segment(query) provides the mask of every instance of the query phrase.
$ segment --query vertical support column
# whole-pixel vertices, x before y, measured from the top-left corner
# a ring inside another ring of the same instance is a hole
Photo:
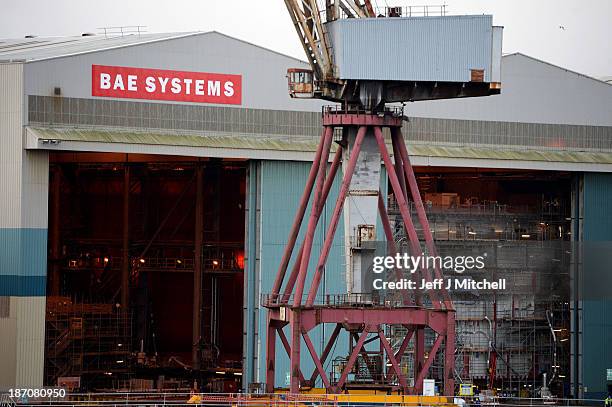
[[[424,326],[419,327],[415,328],[414,341],[414,346],[415,350],[414,357],[414,374],[415,382],[414,384],[415,394],[419,394],[422,393],[423,387],[423,380],[416,380],[420,375],[424,365],[425,338]]]
[[[583,325],[582,318],[583,314],[582,281],[583,270],[582,257],[582,244],[580,243],[583,239],[584,213],[584,174],[577,174],[573,176],[571,191],[571,243],[570,279],[570,392],[574,398],[583,398]]]
[[[294,306],[300,306],[302,302],[302,296],[309,264],[314,237],[319,218],[318,214],[321,212],[324,204],[321,199],[324,187],[330,148],[333,136],[333,132],[330,127],[325,130],[323,143],[324,143],[316,181],[316,187],[311,209],[311,212],[304,240],[304,246],[301,257],[294,299]]]
[[[49,296],[56,296],[60,295],[60,266],[59,261],[61,256],[60,231],[60,223],[61,181],[61,171],[60,167],[55,167],[53,173],[51,192],[52,199],[52,203],[50,239],[50,255],[51,265],[49,279]]]
[[[130,183],[130,168],[126,163],[124,170],[123,195],[123,219],[122,248],[121,296],[121,306],[123,311],[126,312],[129,310],[129,269],[130,265],[129,248],[129,205]]]
[[[455,379],[454,381],[455,349],[455,312],[448,311],[447,314],[447,329],[445,339],[444,366],[444,393],[446,396],[450,396],[454,395]]]
[[[402,192],[405,199],[408,200],[407,190],[406,185],[406,178],[404,174],[402,157],[397,140],[398,132],[394,130],[391,130],[392,144],[394,159],[395,171],[398,176]]]
[[[266,346],[266,393],[274,393],[275,377],[275,365],[276,332],[276,328],[273,324],[269,314],[268,315],[267,327]]]
[[[203,188],[204,169],[201,163],[198,163],[196,170],[196,190],[195,223],[194,265],[193,298],[193,314],[192,337],[192,366],[195,371],[200,370],[200,357],[201,321],[201,307],[202,285],[202,249],[204,224],[203,217],[203,207],[204,203],[203,199]]]
[[[294,309],[291,313],[291,319],[290,323],[291,333],[291,343],[290,366],[291,375],[290,378],[290,388],[289,392],[295,394],[299,393],[300,385],[300,361],[301,329],[301,317],[299,309]]]
[[[259,359],[258,355],[259,321],[259,269],[258,256],[260,242],[259,238],[260,220],[259,214],[260,202],[260,162],[251,160],[248,164],[246,179],[245,220],[245,233],[244,284],[243,319],[244,323],[243,332],[243,347],[242,384],[243,392],[248,392],[248,384],[259,381]]]

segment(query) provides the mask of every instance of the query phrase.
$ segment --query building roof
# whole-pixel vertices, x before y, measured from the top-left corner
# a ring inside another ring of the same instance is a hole
[[[512,53],[503,55],[502,59],[503,58],[516,56],[526,58],[539,63],[545,64],[551,67],[559,69],[574,75],[596,81],[601,83],[601,82],[611,85],[609,79],[612,79],[612,77],[602,78],[597,78],[575,71],[566,68],[532,56],[519,52]]]
[[[194,36],[215,34],[228,38],[304,63],[305,61],[256,44],[215,31],[195,31],[193,32],[159,33],[131,33],[123,35],[116,35],[92,34],[79,36],[57,37],[40,37],[13,39],[0,39],[0,62],[31,62],[71,56],[120,48],[140,45]]]
[[[0,62],[26,62],[67,56],[99,51],[179,38],[204,33],[200,32],[184,32],[182,33],[152,33],[128,34],[120,36],[91,35],[67,37],[40,37],[16,39],[0,39]]]
[[[521,53],[513,53],[502,57],[502,85],[501,94],[485,97],[451,99],[430,101],[422,101],[408,104],[405,111],[409,116],[428,118],[522,123],[557,124],[612,127],[612,85],[587,75],[579,73]]]

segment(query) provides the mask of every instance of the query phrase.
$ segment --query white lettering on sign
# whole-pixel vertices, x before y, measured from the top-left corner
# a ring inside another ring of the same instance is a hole
[[[242,98],[242,76],[234,74],[228,74],[180,71],[112,66],[92,65],[92,95],[102,97],[179,101],[186,102],[230,104],[240,105]]]
[[[156,79],[158,79],[161,86],[160,88],[162,93],[165,93],[166,91],[166,86],[169,80],[169,78],[165,78],[159,77]]]
[[[109,74],[105,73],[101,73],[100,76],[100,88],[103,89],[110,89],[111,83],[110,84],[111,78],[111,77]]]
[[[113,89],[116,90],[124,90],[124,87],[123,80],[121,75],[117,75],[115,78]]]
[[[129,75],[127,76],[128,80],[128,90],[131,91],[137,91],[137,86],[136,84],[137,76],[133,75]]]
[[[145,90],[150,93],[154,92],[156,89],[156,87],[155,78],[154,78],[150,76],[146,78],[145,82],[146,86],[145,85]]]
[[[209,81],[208,84],[208,94],[214,96],[219,96],[220,94],[220,82],[218,81]]]
[[[225,96],[230,97],[234,95],[233,83],[231,82],[226,82],[224,86],[224,92]]]

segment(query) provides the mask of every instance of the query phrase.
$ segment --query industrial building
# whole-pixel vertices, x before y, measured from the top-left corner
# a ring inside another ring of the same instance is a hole
[[[308,68],[307,63],[216,32],[0,40],[0,254],[0,389],[74,383],[82,389],[189,388],[196,377],[202,390],[220,392],[255,389],[266,378],[265,353],[266,315],[261,300],[270,290],[319,139],[323,101],[290,99],[285,76],[288,68]],[[591,294],[587,287],[601,284],[608,268],[582,259],[577,243],[612,240],[612,222],[609,213],[612,190],[612,85],[522,54],[518,53],[502,57],[502,93],[484,98],[406,103],[403,132],[439,249],[485,251],[493,256],[487,273],[509,277],[513,295],[479,297],[469,292],[457,293],[455,375],[459,381],[513,395],[535,395],[544,379],[556,396],[601,397],[607,392],[606,369],[612,368],[612,299]],[[345,293],[345,237],[336,236],[323,277],[321,295]],[[332,378],[345,361],[346,349],[333,349],[325,367]],[[289,358],[277,358],[276,383],[289,384]],[[393,194],[387,194],[390,218],[401,225]],[[324,239],[322,227],[314,237],[313,252],[320,251]],[[311,336],[316,347],[323,349],[328,331]],[[430,375],[437,380],[442,370],[434,362]],[[334,208],[325,206],[321,216],[326,223]],[[358,368],[349,380],[358,385],[362,377]],[[338,195],[339,184],[335,182],[329,196]],[[380,190],[390,191],[384,179]]]

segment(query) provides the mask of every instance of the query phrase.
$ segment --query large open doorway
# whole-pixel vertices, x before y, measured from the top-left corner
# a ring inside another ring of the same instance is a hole
[[[46,385],[57,385],[58,381],[70,381],[84,390],[107,388],[133,390],[191,388],[195,385],[202,391],[233,391],[239,388],[242,369],[242,313],[244,257],[244,214],[246,166],[244,161],[165,156],[87,153],[57,153],[50,156],[48,297],[46,335],[45,379]]]

